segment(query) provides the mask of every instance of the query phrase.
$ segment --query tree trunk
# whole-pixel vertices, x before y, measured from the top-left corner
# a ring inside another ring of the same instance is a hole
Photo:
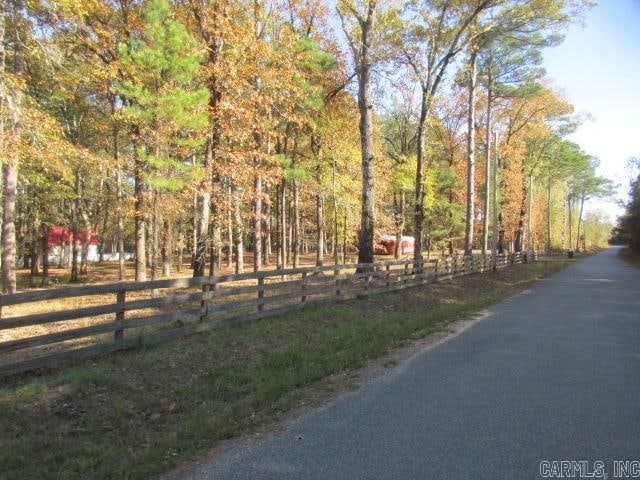
[[[209,233],[211,199],[213,160],[212,141],[210,137],[207,146],[204,164],[204,178],[201,185],[201,193],[199,202],[198,228],[196,237],[197,239],[195,257],[193,261],[193,277],[205,276],[206,254],[211,244]]]
[[[58,260],[58,268],[62,268],[67,257],[66,252],[67,246],[67,242],[63,239],[61,243],[60,250],[60,254]]]
[[[31,241],[30,242],[30,256],[31,260],[30,265],[30,287],[36,287],[35,279],[39,272],[39,267],[40,263],[39,258],[39,247],[41,243],[38,238],[39,222],[37,215],[33,214],[31,217],[30,232]]]
[[[117,201],[117,233],[118,255],[118,280],[123,281],[125,278],[125,259],[124,236],[124,220],[122,212],[123,207],[122,176],[119,166],[116,175]]]
[[[179,242],[178,249],[178,255],[176,269],[177,273],[181,273],[183,261],[185,240],[184,231],[184,221],[181,219],[179,223],[178,244]]]
[[[336,163],[335,156],[333,156],[332,161],[332,191],[334,216],[333,220],[333,242],[334,264],[337,265],[339,264],[339,250],[338,245],[339,241],[338,220],[338,204],[337,199],[336,176]]]
[[[198,212],[198,194],[195,188],[193,193],[192,208],[193,213],[192,220],[192,224],[191,253],[191,268],[195,270],[195,261],[197,254],[198,234],[199,220],[197,210]],[[194,157],[192,165],[195,165],[195,159]]]
[[[16,246],[15,213],[18,172],[19,151],[15,148],[11,148],[3,165],[2,202],[3,213],[2,230],[2,257],[3,289],[5,293],[11,294],[16,292],[16,275],[15,268]],[[7,4],[0,11],[0,16],[4,17],[0,25],[0,38],[2,45],[1,72],[2,89],[0,93],[5,98],[0,98],[2,105],[2,111],[6,105],[9,116],[9,127],[10,135],[17,143],[22,133],[22,92],[18,86],[9,94],[5,79],[5,55],[4,51],[5,39],[5,20],[6,16],[5,9],[10,9]],[[25,67],[20,41],[15,41],[14,54],[13,74],[18,80],[22,79]],[[20,34],[19,27],[15,21],[15,38],[19,39]],[[14,10],[21,10],[21,2],[16,2]],[[6,140],[2,130],[1,140],[2,144]],[[11,103],[8,102],[8,95],[11,95]]]
[[[146,230],[145,226],[146,218],[145,212],[146,206],[146,187],[144,183],[144,168],[145,170],[144,160],[136,153],[137,149],[136,141],[134,139],[134,185],[135,207],[134,219],[135,229],[135,277],[136,281],[146,281],[147,277],[146,272]],[[134,132],[134,137],[137,137],[137,128]]]
[[[289,262],[292,262],[293,256],[293,251],[294,231],[293,226],[294,224],[293,215],[292,200],[290,202],[287,209],[288,221],[287,236],[288,234],[287,251],[287,257]]]
[[[324,262],[324,253],[325,249],[324,242],[325,238],[324,231],[325,226],[324,221],[324,195],[322,192],[320,185],[317,185],[319,189],[316,196],[316,215],[317,237],[317,241],[316,266],[322,266]]]
[[[228,188],[227,217],[227,241],[228,245],[227,252],[227,268],[231,268],[233,259],[233,212],[233,197],[231,184],[229,184]]]
[[[268,194],[265,198],[265,202],[263,202],[263,226],[264,232],[262,240],[263,246],[262,244],[263,263],[264,267],[269,265],[269,256],[271,253],[271,215],[270,200]]]
[[[49,230],[47,226],[43,225],[42,228],[42,252],[43,256],[42,263],[42,286],[46,286],[49,285],[49,251],[48,238]]]
[[[552,182],[551,171],[548,175],[547,196],[547,240],[546,251],[549,252],[551,251],[551,210],[552,206],[551,205],[551,200]]]
[[[75,196],[72,209],[72,236],[71,269],[70,282],[78,282],[79,278],[78,263],[78,253],[79,223],[81,187],[79,170],[76,168],[75,177]]]
[[[528,250],[534,250],[533,245],[533,229],[532,231],[533,221],[532,217],[533,211],[533,175],[531,172],[529,175],[528,201],[528,205],[527,224],[527,244],[526,246]]]
[[[80,214],[82,219],[83,227],[83,232],[84,236],[82,244],[81,253],[80,275],[88,275],[88,252],[91,240],[91,226],[88,214],[85,208],[81,208]]]
[[[361,30],[360,57],[357,63],[358,83],[358,104],[360,116],[359,124],[362,162],[362,183],[361,222],[359,236],[359,246],[358,263],[373,263],[374,259],[375,194],[374,189],[374,171],[373,116],[374,102],[372,92],[372,65],[371,50],[373,33],[374,15],[372,10],[371,14],[360,23]]]
[[[298,180],[295,177],[292,181],[292,192],[293,196],[292,207],[292,238],[293,268],[298,268],[300,264],[300,213]],[[297,163],[297,135],[295,135],[293,140],[292,159],[292,166],[295,170]]]
[[[99,207],[103,210],[103,220],[101,232],[99,239],[99,262],[102,263],[104,262],[104,252],[106,244],[106,240],[107,236],[106,234],[108,226],[109,218],[109,205],[104,204]]]
[[[470,54],[469,72],[470,76],[469,80],[468,105],[468,130],[467,153],[467,186],[466,209],[465,239],[464,250],[466,255],[472,254],[474,238],[475,200],[475,106],[476,84],[477,70],[476,53],[475,48]]]
[[[3,283],[3,293],[12,294],[16,292],[16,276],[15,267],[16,245],[15,216],[16,193],[18,172],[18,163],[17,155],[10,154],[8,162],[3,165],[3,184],[2,188],[3,204],[2,243],[2,261]]]
[[[234,227],[233,236],[236,258],[236,262],[235,273],[237,274],[244,273],[244,261],[243,230],[241,213],[240,208],[241,198],[241,191],[240,187],[234,186],[233,189],[233,205]]]
[[[489,229],[489,216],[490,194],[491,152],[492,105],[492,91],[491,84],[492,80],[489,73],[488,81],[487,98],[486,123],[485,141],[486,147],[485,168],[484,189],[483,223],[483,231],[482,254],[485,255],[488,249]]]
[[[520,208],[518,218],[518,223],[514,245],[515,252],[521,252],[524,247],[524,241],[525,231],[524,224],[527,211],[527,205],[528,191],[525,179],[525,173],[524,160],[521,167],[521,193]]]
[[[395,240],[394,259],[399,259],[402,252],[402,237],[404,229],[404,208],[405,196],[404,191],[396,192],[395,190],[393,194],[394,206],[394,214],[395,236],[396,242]]]
[[[283,177],[280,188],[279,209],[279,244],[280,264],[280,268],[286,269],[288,260],[287,257],[287,236],[286,207],[286,181]]]
[[[165,278],[171,276],[171,264],[172,242],[172,235],[171,222],[165,217],[163,224],[163,239],[162,243],[161,252],[163,275]]]
[[[415,184],[414,223],[414,259],[419,260],[423,260],[422,249],[422,244],[424,224],[424,211],[425,187],[424,183],[425,167],[426,141],[426,135],[427,121],[430,103],[430,97],[427,92],[423,88],[421,100],[421,110],[418,124],[417,141],[416,177]]]
[[[582,193],[581,198],[580,208],[577,227],[576,236],[576,246],[575,250],[578,251],[580,250],[580,235],[581,223],[583,212],[584,205],[585,201],[585,195],[583,194]]]
[[[498,159],[498,151],[497,134],[494,132],[493,137],[494,150],[492,175],[493,177],[492,202],[492,244],[492,270],[495,272],[497,268],[498,238]]]
[[[345,207],[344,213],[344,217],[343,238],[343,263],[346,264],[347,262],[347,214],[347,210]]]
[[[222,266],[222,238],[221,211],[217,193],[220,192],[220,183],[216,180],[213,187],[214,197],[213,195],[212,214],[212,242],[210,256],[209,276],[214,276],[219,274]]]
[[[567,198],[568,216],[568,243],[569,249],[571,249],[573,244],[572,241],[572,200],[570,194]]]
[[[254,271],[260,271],[262,267],[262,219],[262,178],[258,172],[254,180],[254,218],[253,259],[254,257],[253,266]]]
[[[151,256],[150,261],[151,275],[151,279],[155,281],[158,277],[159,264],[159,221],[160,221],[158,209],[158,200],[157,198],[158,194],[156,190],[153,191],[153,209],[151,223]]]

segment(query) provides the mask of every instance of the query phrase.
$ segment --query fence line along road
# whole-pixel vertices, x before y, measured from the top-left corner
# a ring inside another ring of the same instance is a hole
[[[8,375],[44,367],[52,367],[68,361],[159,342],[172,338],[224,327],[326,302],[367,294],[403,289],[432,281],[491,270],[493,266],[491,255],[451,256],[443,260],[402,260],[371,263],[297,268],[205,277],[105,284],[32,291],[0,296],[0,375]],[[518,253],[496,256],[496,268],[537,259],[536,253]],[[51,299],[63,305],[62,309],[52,310]]]

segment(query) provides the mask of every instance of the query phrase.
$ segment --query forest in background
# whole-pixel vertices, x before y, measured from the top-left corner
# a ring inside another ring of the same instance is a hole
[[[88,270],[88,246],[95,231],[100,255],[118,253],[118,278],[140,281],[172,276],[188,268],[197,276],[232,270],[294,267],[311,258],[317,265],[357,258],[359,263],[372,262],[379,235],[414,236],[416,260],[433,252],[588,248],[606,243],[610,227],[605,216],[582,211],[589,198],[611,196],[613,184],[596,174],[597,160],[566,138],[582,120],[541,68],[542,50],[561,42],[563,32],[591,3],[579,0],[272,0],[7,0],[0,15],[0,153],[2,165],[2,268],[4,293],[16,292],[16,265],[29,265],[32,284],[48,282],[48,237],[53,227],[66,227],[82,243],[70,242],[71,255],[56,267],[69,268],[71,282],[83,281]],[[134,252],[134,272],[129,275],[124,253]]]
[[[623,215],[618,218],[618,221],[613,233],[612,243],[626,245],[630,247],[635,254],[640,254],[640,157],[633,157],[628,159],[627,163],[627,167],[629,174],[629,184],[628,201]]]

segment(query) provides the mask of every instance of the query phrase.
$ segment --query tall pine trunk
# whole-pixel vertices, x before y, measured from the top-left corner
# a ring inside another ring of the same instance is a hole
[[[471,53],[469,63],[468,122],[467,163],[467,184],[465,238],[464,250],[467,255],[472,253],[474,239],[475,199],[475,104],[476,89],[477,63],[476,61],[477,54],[474,48]]]
[[[253,268],[256,272],[261,270],[262,266],[262,209],[262,179],[259,173],[257,173],[254,182],[254,214],[253,229],[254,229],[253,236]]]
[[[422,249],[422,245],[424,225],[424,201],[426,196],[424,181],[425,170],[426,140],[427,121],[430,104],[430,96],[427,91],[423,89],[421,99],[421,104],[420,115],[418,124],[417,139],[415,191],[414,214],[414,259],[419,260],[423,260]]]
[[[271,203],[269,195],[265,195],[263,205],[263,230],[262,245],[263,265],[268,267],[269,263],[269,256],[271,253],[271,206],[270,208]]]
[[[483,226],[482,254],[485,255],[488,249],[489,229],[490,192],[491,158],[491,140],[492,118],[492,98],[493,94],[491,84],[492,81],[490,71],[488,77],[486,121],[485,143],[486,147],[484,189]]]
[[[2,224],[2,257],[3,291],[10,294],[16,292],[16,274],[15,270],[16,242],[15,215],[17,182],[18,178],[18,149],[12,147],[2,167],[2,198],[3,219]],[[5,97],[0,99],[3,107],[8,106],[10,136],[18,141],[22,133],[22,92],[18,86],[9,93],[5,80],[5,20],[9,7],[8,2],[4,3],[4,7],[0,8],[0,15],[2,19],[0,26],[0,38],[2,45],[0,64],[0,78],[3,95],[11,96],[11,102]],[[18,80],[23,76],[25,68],[20,39],[19,22],[14,22],[14,53],[13,74]],[[13,5],[16,17],[21,14],[22,2],[17,0]],[[2,136],[1,142],[5,142],[4,130]]]
[[[42,256],[43,254],[42,263],[42,286],[46,286],[49,285],[49,230],[48,226],[42,224]]]
[[[522,173],[523,174],[522,179],[520,207],[518,215],[518,222],[515,239],[514,245],[514,249],[517,253],[524,249],[524,237],[525,231],[524,224],[527,211],[527,205],[528,191],[525,180],[524,175],[524,167]]]
[[[269,255],[271,252],[271,201],[268,194],[264,196],[264,200],[262,204],[262,265],[266,267],[269,266]]]
[[[236,261],[235,274],[244,273],[244,256],[243,233],[243,228],[240,208],[241,198],[241,191],[240,187],[233,185],[233,216],[234,222],[233,239]]]
[[[325,231],[324,216],[324,195],[321,189],[320,185],[317,185],[319,189],[316,196],[316,216],[317,238],[317,242],[316,265],[322,266],[324,262],[324,255],[325,247],[324,242],[325,238],[324,229]]]
[[[580,232],[583,212],[585,200],[585,195],[583,194],[582,193],[581,198],[580,209],[578,219],[576,234],[576,246],[575,250],[578,251],[580,250]]]
[[[136,128],[133,133],[134,137],[134,185],[135,207],[134,219],[135,229],[135,281],[146,281],[147,278],[146,271],[146,187],[144,181],[144,172],[145,166],[144,161],[137,152],[137,139],[138,133]]]
[[[227,242],[228,246],[227,251],[227,268],[231,268],[233,260],[233,197],[231,184],[229,183],[227,190]]]
[[[570,194],[567,198],[568,221],[568,245],[569,249],[571,249],[573,244],[572,241],[572,229],[573,225],[572,224],[573,220],[572,219],[572,198]]]
[[[339,250],[338,245],[339,241],[338,238],[339,234],[338,229],[338,207],[337,196],[336,173],[336,160],[334,155],[332,159],[332,186],[333,208],[334,212],[333,219],[333,244],[334,264],[337,265],[339,264]]]
[[[396,192],[395,190],[393,195],[394,201],[394,216],[395,234],[396,242],[395,240],[394,258],[399,259],[402,252],[402,238],[404,227],[404,210],[405,196],[404,191]]]
[[[183,261],[184,253],[185,236],[184,235],[184,222],[182,219],[179,221],[178,244],[178,256],[177,260],[176,269],[177,273],[181,273]]]
[[[291,246],[293,258],[292,259],[294,268],[298,268],[300,264],[300,222],[299,187],[297,178],[293,178],[292,183],[292,221],[291,223],[292,227]],[[292,168],[296,169],[297,163],[297,134],[294,134],[292,153]]]
[[[163,222],[163,234],[161,255],[162,261],[162,268],[164,277],[170,277],[171,273],[171,266],[172,240],[172,232],[171,223],[169,219],[165,218]]]
[[[78,168],[76,168],[74,185],[75,189],[75,196],[72,208],[72,232],[71,265],[70,282],[78,282],[79,278],[78,261],[78,249],[79,227],[79,220],[81,188],[80,175]]]
[[[125,259],[124,236],[124,220],[122,211],[123,207],[122,174],[119,167],[116,173],[117,203],[117,234],[118,256],[118,280],[123,281],[125,278]]]
[[[198,202],[199,209],[198,214],[197,234],[194,235],[194,241],[196,246],[193,261],[193,277],[205,276],[206,254],[210,246],[209,228],[210,220],[211,195],[213,176],[213,140],[211,135],[208,140],[204,161],[204,177],[201,184],[201,193]]]
[[[374,187],[374,173],[373,114],[374,102],[372,92],[372,46],[374,19],[374,10],[370,10],[370,15],[360,21],[361,37],[359,59],[357,63],[358,83],[358,105],[360,117],[359,123],[362,163],[361,225],[360,226],[358,263],[372,263],[374,259],[374,228],[375,224]]]
[[[550,171],[548,176],[547,193],[547,223],[547,240],[546,251],[549,252],[551,251],[551,209],[552,207],[551,202],[552,180]]]
[[[531,173],[529,174],[528,203],[527,226],[527,241],[526,248],[529,250],[533,250],[533,217],[533,187],[533,174]]]
[[[81,215],[83,227],[83,239],[81,251],[80,275],[88,275],[88,256],[91,239],[91,227],[88,214],[84,208],[81,211]]]
[[[151,268],[151,279],[155,281],[158,277],[159,249],[159,223],[158,198],[158,194],[156,190],[153,191],[153,209],[151,223],[151,256],[150,260]]]
[[[287,249],[288,251],[287,227],[287,223],[286,219],[287,215],[286,203],[286,181],[283,177],[280,188],[279,209],[279,218],[280,222],[279,237],[279,244],[280,262],[281,268],[286,269],[288,266]]]

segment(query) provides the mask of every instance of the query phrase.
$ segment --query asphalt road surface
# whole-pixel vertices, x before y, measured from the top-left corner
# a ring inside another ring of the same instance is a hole
[[[196,479],[349,479],[487,479],[588,478],[589,473],[616,479],[620,468],[634,469],[633,461],[640,462],[640,270],[619,261],[615,248],[585,259],[489,310],[489,317],[442,344],[418,354],[390,374],[365,384],[356,392],[347,394],[285,426],[284,430],[259,443],[243,442],[202,465],[186,478]],[[559,461],[583,462],[569,467]]]

